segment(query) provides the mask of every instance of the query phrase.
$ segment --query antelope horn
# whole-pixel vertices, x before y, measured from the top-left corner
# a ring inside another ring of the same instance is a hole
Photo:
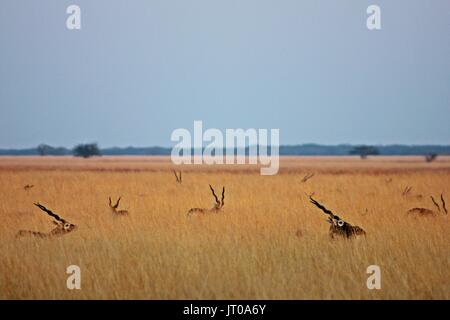
[[[446,214],[448,214],[448,213],[445,202],[443,196],[443,194],[441,194],[441,200],[443,208]]]
[[[122,197],[119,197],[115,205],[114,206],[115,209],[117,209],[119,205],[121,198]]]
[[[439,206],[433,197],[434,196],[430,196],[433,203],[437,208],[439,212],[441,211]]]
[[[176,181],[179,182],[179,178],[175,170],[172,170],[172,171],[174,174],[176,178]]]
[[[333,218],[335,218],[340,219],[340,218],[332,213],[333,212],[329,210],[322,205],[310,196],[310,202],[316,206],[320,209],[325,213],[329,215]]]
[[[209,186],[215,199],[216,203],[220,204],[220,203],[217,196],[216,195],[214,190],[212,186],[210,184]]]
[[[224,204],[224,200],[225,188],[223,185],[222,195],[221,202],[221,206],[225,205]]]
[[[66,221],[56,214],[42,205],[38,203],[34,203],[34,205],[41,209],[41,210],[45,212],[49,215],[56,219],[58,221],[65,223]]]

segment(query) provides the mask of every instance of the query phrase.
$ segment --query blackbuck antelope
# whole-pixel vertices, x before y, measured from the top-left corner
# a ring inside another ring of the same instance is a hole
[[[411,192],[412,188],[411,186],[406,186],[402,193],[402,196],[409,196]]]
[[[38,203],[33,204],[56,220],[53,220],[53,222],[56,226],[51,232],[47,233],[25,230],[20,230],[17,235],[17,237],[28,236],[26,235],[42,238],[46,238],[65,235],[70,232],[76,230],[77,226],[63,219],[58,215],[53,212],[42,205]]]
[[[180,184],[182,183],[182,175],[181,170],[178,174],[174,169],[173,172],[176,178],[176,182]]]
[[[121,198],[120,196],[115,204],[116,205],[112,205],[112,201],[110,196],[109,199],[109,205],[112,211],[113,215],[118,216],[126,216],[130,213],[126,210],[118,210],[119,203],[120,203]]]
[[[309,173],[307,174],[302,178],[301,182],[304,183],[308,181],[310,179],[316,174],[313,173]]]
[[[437,212],[433,210],[425,208],[416,207],[409,210],[407,212],[408,215],[418,216],[425,217],[433,217],[438,215],[441,213],[448,214],[448,213],[443,195],[441,193],[440,201],[441,199],[442,207],[442,211],[440,206],[436,201],[433,196],[430,196],[431,200],[436,208],[437,208]]]
[[[213,207],[214,208],[209,209],[203,208],[192,208],[188,211],[187,215],[189,216],[195,213],[216,213],[220,211],[223,207],[224,205],[224,201],[225,187],[223,186],[221,198],[220,202],[212,186],[210,184],[209,186],[213,196],[215,199],[215,203]]]
[[[335,236],[340,237],[347,238],[347,239],[356,237],[361,235],[365,236],[366,232],[362,228],[358,226],[354,226],[346,222],[319,203],[310,196],[310,202],[316,206],[329,216],[327,220],[331,225],[329,230],[329,234],[331,238],[335,238]]]

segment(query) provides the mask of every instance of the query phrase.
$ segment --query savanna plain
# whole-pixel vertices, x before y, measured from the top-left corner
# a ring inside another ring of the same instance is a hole
[[[430,196],[440,203],[441,193],[450,208],[450,157],[440,157],[432,163],[426,163],[422,157],[370,157],[364,160],[354,157],[282,157],[278,175],[261,177],[258,167],[250,165],[228,166],[173,166],[168,157],[105,157],[86,159],[66,157],[1,157],[0,165],[0,299],[450,299],[450,229],[449,216],[435,207]],[[310,203],[307,197],[311,195],[346,221],[364,228],[368,236],[350,240],[329,238],[326,215]],[[44,239],[29,237],[15,238],[18,230],[50,231],[53,227],[51,218],[34,206],[34,202],[42,203],[79,228],[61,237]],[[211,208],[214,203],[209,184],[220,194],[224,185],[225,196],[223,209],[216,213],[198,214],[187,217],[186,213],[191,207]],[[81,290],[69,290],[66,286],[68,265],[78,265],[81,269]],[[381,269],[381,290],[369,290],[366,285],[369,265],[378,265]],[[120,207],[129,211],[129,216],[115,217],[108,204],[108,197],[121,198]],[[415,206],[437,211],[435,217],[415,217],[406,213]],[[176,181],[173,169],[182,172],[182,184]]]

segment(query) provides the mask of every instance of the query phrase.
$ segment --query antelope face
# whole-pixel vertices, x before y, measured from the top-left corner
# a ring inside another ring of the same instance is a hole
[[[346,221],[340,219],[336,219],[336,223],[335,223],[337,227],[342,228],[346,228],[344,227],[349,226],[349,224],[345,222]]]
[[[54,224],[56,224],[58,229],[59,229],[63,232],[67,233],[68,232],[74,231],[77,227],[77,226],[71,223],[64,221],[66,222],[58,222],[54,221]]]
[[[330,235],[333,239],[335,235],[336,236],[341,236],[347,238],[353,238],[361,235],[365,237],[366,233],[363,229],[358,226],[354,226],[337,217],[335,217],[335,219],[331,222],[332,224],[330,228]]]
[[[328,218],[334,226],[334,227],[338,228],[345,229],[351,226],[351,225],[346,222],[338,217],[336,216],[334,216],[333,219]]]
[[[63,228],[65,232],[69,232],[74,230],[78,227],[76,225],[66,222],[65,224],[64,222]]]
[[[328,217],[327,220],[330,223],[334,226],[338,228],[343,228],[347,225],[350,225],[344,221],[337,216],[332,216],[334,217]]]

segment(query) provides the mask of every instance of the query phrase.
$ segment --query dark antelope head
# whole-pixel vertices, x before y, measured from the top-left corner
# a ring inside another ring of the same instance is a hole
[[[355,237],[359,235],[366,235],[365,231],[361,228],[357,226],[354,226],[340,218],[338,215],[333,214],[333,212],[327,209],[322,205],[310,196],[310,202],[320,209],[326,214],[328,215],[327,220],[331,225],[329,231],[330,236],[334,239],[334,236],[340,236],[346,238],[350,238]]]

